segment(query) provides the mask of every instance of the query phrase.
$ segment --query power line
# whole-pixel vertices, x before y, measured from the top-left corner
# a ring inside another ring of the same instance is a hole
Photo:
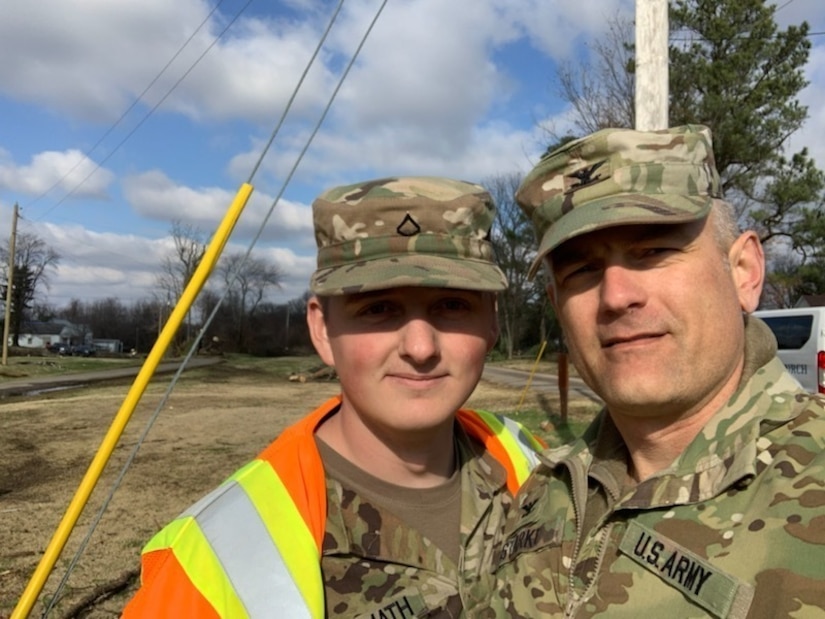
[[[212,41],[208,47],[198,57],[164,95],[141,119],[137,124],[101,161],[96,163],[91,171],[64,196],[39,216],[42,218],[59,206],[75,193],[90,178],[101,168],[103,164],[122,147],[170,95],[191,72],[237,20],[253,0],[248,0],[245,4]],[[224,0],[219,0],[198,26],[132,103],[89,150],[83,153],[83,157],[48,189],[32,201],[29,206],[37,202],[55,188],[86,160],[92,161],[89,156],[112,132],[136,106],[157,82],[194,38],[209,21]]]

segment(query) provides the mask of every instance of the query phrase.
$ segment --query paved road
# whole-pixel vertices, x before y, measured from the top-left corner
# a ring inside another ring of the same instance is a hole
[[[122,378],[131,378],[137,376],[141,366],[117,367],[78,373],[30,377],[5,381],[0,382],[0,398],[17,395],[33,394],[41,391],[84,385],[89,383]],[[220,357],[192,357],[187,364],[187,369],[205,366],[220,362]],[[161,362],[154,374],[173,373],[177,371],[180,361]]]
[[[526,371],[486,365],[483,374],[483,379],[496,383],[522,389],[529,378],[530,373]],[[557,376],[544,373],[536,373],[531,382],[529,389],[544,393],[558,393],[558,383]],[[569,377],[569,384],[570,397],[578,395],[600,404],[602,400],[578,377]]]

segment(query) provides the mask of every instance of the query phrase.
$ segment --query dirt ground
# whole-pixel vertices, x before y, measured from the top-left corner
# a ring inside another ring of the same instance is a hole
[[[157,530],[257,453],[286,426],[338,391],[338,383],[328,380],[301,383],[225,363],[185,374],[176,386],[115,494],[70,577],[50,617],[115,617],[136,588],[140,549]],[[0,402],[0,617],[7,619],[21,596],[127,392],[130,380],[29,398],[11,398]],[[29,616],[41,616],[47,601],[51,599],[135,444],[168,387],[169,378],[160,377],[148,388]],[[521,391],[481,382],[468,404],[494,411],[513,411],[520,397]],[[530,394],[522,407],[536,405]]]

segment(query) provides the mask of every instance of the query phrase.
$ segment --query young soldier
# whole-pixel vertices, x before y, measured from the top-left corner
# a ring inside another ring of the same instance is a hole
[[[589,386],[605,401],[605,408],[579,442],[549,453],[519,493],[508,518],[507,534],[498,557],[497,617],[554,616],[590,618],[680,617],[760,618],[821,616],[825,602],[825,399],[804,392],[775,355],[776,341],[766,325],[749,314],[757,308],[764,277],[764,256],[756,233],[738,231],[731,207],[721,197],[708,129],[689,126],[654,132],[608,129],[568,144],[543,158],[518,189],[517,200],[536,225],[540,243],[532,274],[544,263],[549,277],[547,291],[565,333],[574,365]]]
[[[255,460],[165,528],[143,550],[142,587],[127,607],[124,617],[459,617],[489,603],[492,539],[513,493],[532,467],[538,443],[511,420],[460,408],[480,380],[483,364],[498,335],[495,295],[507,282],[493,260],[488,235],[495,215],[492,199],[480,186],[442,178],[386,178],[329,190],[312,203],[319,256],[306,318],[320,358],[337,369],[342,393],[287,430]]]

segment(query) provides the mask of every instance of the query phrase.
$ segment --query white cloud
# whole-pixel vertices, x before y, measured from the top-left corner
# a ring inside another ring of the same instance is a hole
[[[31,229],[61,256],[59,265],[50,278],[51,286],[46,295],[53,305],[64,306],[74,297],[85,301],[114,297],[126,303],[143,298],[152,298],[163,259],[173,250],[172,238],[148,239],[140,236],[92,232],[79,225],[61,226],[42,224]],[[314,256],[301,256],[286,248],[259,247],[252,254],[270,260],[284,272],[283,288],[271,296],[280,302],[300,296],[306,289],[309,277],[315,266]],[[248,246],[229,242],[224,253],[245,253]]]
[[[527,0],[512,3],[510,15],[525,31],[536,48],[555,59],[563,59],[571,55],[583,41],[596,37],[606,29],[607,22],[618,14],[633,15],[633,3],[629,0],[601,0],[597,2],[588,2],[580,0]],[[540,57],[535,61],[542,62]]]
[[[212,4],[202,0],[119,0],[115,2],[96,1],[68,4],[59,0],[40,0],[34,3],[17,2],[13,11],[5,11],[0,24],[0,55],[16,61],[0,65],[0,91],[20,101],[34,101],[78,118],[114,121],[155,79],[168,63],[172,62],[143,98],[146,106],[153,107],[174,88],[164,107],[197,118],[249,118],[270,123],[286,102],[318,41],[318,25],[311,20],[300,22],[242,16],[223,37],[216,41],[232,15],[214,14],[201,29]],[[328,77],[322,68],[311,72],[297,103],[311,106],[326,98],[322,88]],[[177,83],[191,69],[185,80]]]
[[[62,111],[89,118],[99,115],[112,120],[150,80],[206,15],[207,5],[199,0],[182,0],[170,3],[159,0],[109,2],[95,1],[67,4],[58,0],[45,0],[38,2],[15,2],[14,10],[6,10],[0,24],[0,54],[15,61],[0,64],[0,89],[16,99],[34,101]]]
[[[38,196],[54,190],[77,197],[96,198],[105,198],[107,188],[114,178],[114,173],[88,160],[82,152],[73,149],[63,152],[47,151],[36,154],[28,165],[18,165],[11,161],[7,152],[0,159],[0,188],[33,196]]]
[[[177,184],[158,169],[125,178],[123,184],[125,197],[139,215],[164,221],[176,220],[193,225],[209,235],[224,218],[237,193],[216,187],[193,188]],[[296,236],[312,235],[312,218],[309,206],[282,199],[274,209],[261,238],[268,240],[294,240]],[[234,237],[251,239],[258,231],[271,208],[274,197],[257,190],[253,191],[235,228]]]
[[[161,170],[154,170],[124,178],[123,183],[124,196],[140,216],[166,220],[173,212],[179,220],[197,223],[207,221],[215,221],[225,212],[233,197],[229,191],[215,187],[194,189],[176,184]]]

